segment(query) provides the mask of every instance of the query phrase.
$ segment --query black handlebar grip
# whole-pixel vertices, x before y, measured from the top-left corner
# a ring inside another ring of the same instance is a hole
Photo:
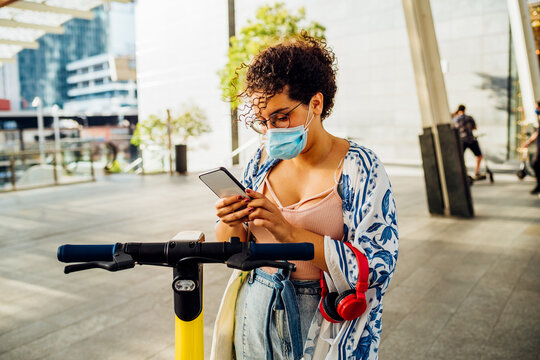
[[[268,244],[250,243],[251,260],[312,260],[314,257],[314,245],[311,243],[292,243]]]
[[[115,244],[109,245],[75,245],[67,244],[59,247],[57,253],[57,257],[59,261],[67,263],[72,262],[108,261],[112,261],[116,246]]]

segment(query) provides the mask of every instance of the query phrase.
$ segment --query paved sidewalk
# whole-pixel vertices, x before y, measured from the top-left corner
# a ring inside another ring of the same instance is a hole
[[[56,249],[61,244],[107,243],[137,241],[167,241],[179,230],[201,230],[207,234],[207,241],[214,241],[214,196],[192,175],[185,177],[162,175],[139,177],[118,175],[93,183],[0,194],[0,360],[12,359],[174,359],[174,325],[170,268],[141,267],[116,273],[95,270],[63,275],[63,265],[56,261]],[[540,359],[540,198],[529,195],[533,182],[520,182],[512,175],[496,174],[496,184],[478,183],[473,188],[476,218],[468,220],[427,215],[423,178],[418,168],[390,167],[389,171],[397,201],[400,232],[400,252],[397,269],[384,302],[383,329],[380,359]],[[230,270],[221,265],[206,265],[205,270],[205,348],[208,356],[214,317]]]

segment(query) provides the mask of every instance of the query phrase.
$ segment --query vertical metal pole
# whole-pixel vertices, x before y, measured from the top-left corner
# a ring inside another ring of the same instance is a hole
[[[19,126],[21,126],[22,125],[18,124],[18,137],[19,137],[20,149],[21,152],[25,150],[25,147],[23,135],[23,128],[22,130]],[[23,157],[23,161],[24,163],[24,159]]]
[[[37,105],[37,112],[38,130],[39,142],[40,160],[40,164],[43,165],[45,164],[44,145],[44,129],[43,112],[43,108],[42,101],[40,98],[36,97],[32,103]]]
[[[237,122],[238,115],[238,111],[235,107],[234,110],[231,106],[231,151],[235,151],[239,146],[238,121]],[[231,45],[230,39],[235,36],[235,0],[228,0],[228,22],[229,44],[229,48]],[[234,155],[232,161],[233,165],[239,165],[239,155]]]
[[[170,175],[173,175],[173,165],[172,146],[171,131],[172,121],[170,111],[170,109],[167,109],[167,128],[168,142],[169,162],[169,169]]]
[[[59,161],[58,157],[60,152],[61,147],[60,142],[59,118],[60,117],[58,113],[59,109],[58,105],[54,104],[52,108],[53,116],[54,137],[55,145],[55,161],[58,165]]]
[[[57,185],[58,185],[58,181],[57,166],[57,155],[58,155],[56,151],[54,152],[53,161],[53,170],[54,184]]]
[[[59,162],[64,168],[65,164],[65,154],[62,152],[60,155],[60,160]],[[55,159],[56,161],[56,156]]]
[[[16,184],[15,167],[15,163],[14,156],[11,156],[10,159],[10,166],[11,178],[12,190],[16,190]]]
[[[90,164],[91,165],[90,168],[92,180],[95,181],[95,174],[93,160],[92,146],[90,142],[89,146],[89,150]]]

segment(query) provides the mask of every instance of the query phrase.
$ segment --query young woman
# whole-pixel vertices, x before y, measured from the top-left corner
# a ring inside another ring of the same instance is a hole
[[[309,242],[315,245],[315,257],[312,261],[296,262],[297,271],[290,273],[265,267],[248,273],[234,273],[225,294],[215,326],[212,357],[216,359],[325,359],[376,359],[381,331],[382,299],[387,289],[396,264],[398,249],[398,237],[395,205],[390,183],[381,162],[373,152],[355,143],[332,135],[325,130],[323,123],[332,110],[336,88],[336,71],[334,54],[325,43],[304,35],[299,38],[274,45],[258,54],[247,69],[245,89],[241,95],[249,99],[253,116],[244,120],[257,132],[265,135],[266,141],[249,162],[244,174],[243,183],[247,188],[248,198],[228,197],[215,203],[219,220],[216,230],[217,239],[224,242],[234,235],[244,241],[292,243]],[[365,307],[349,320],[341,321],[345,313],[335,310],[346,302],[336,298],[342,294],[355,302],[365,295]],[[366,283],[362,290],[361,281],[365,277]]]

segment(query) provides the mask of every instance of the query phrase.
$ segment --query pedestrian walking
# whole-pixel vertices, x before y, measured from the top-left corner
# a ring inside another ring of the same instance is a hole
[[[530,192],[531,194],[536,195],[540,194],[540,142],[538,139],[538,135],[540,131],[540,102],[537,102],[537,105],[535,111],[537,115],[537,120],[539,120],[539,124],[537,130],[533,133],[529,139],[527,139],[523,145],[524,148],[528,148],[532,143],[536,141],[537,149],[533,159],[532,166],[534,170],[536,178],[536,185]]]

